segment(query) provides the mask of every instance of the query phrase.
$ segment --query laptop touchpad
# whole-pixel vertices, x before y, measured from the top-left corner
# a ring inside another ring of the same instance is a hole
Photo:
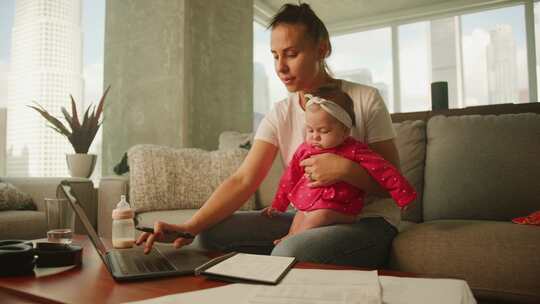
[[[175,268],[179,271],[194,271],[198,267],[210,260],[211,258],[206,256],[203,251],[186,248],[177,249],[170,245],[155,244],[159,249],[159,250]]]

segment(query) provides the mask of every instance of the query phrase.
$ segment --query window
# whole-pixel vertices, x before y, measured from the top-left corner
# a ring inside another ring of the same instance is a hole
[[[536,64],[537,84],[537,88],[540,88],[540,76],[539,78],[540,72],[540,2],[535,2],[534,5],[534,30],[535,36]]]
[[[399,38],[400,86],[400,108],[395,112],[404,112],[423,111],[431,109],[431,83],[441,81],[448,82],[449,108],[459,107],[458,75],[459,71],[458,51],[456,37],[456,25],[459,21],[457,17],[452,17],[403,25],[398,27]]]
[[[403,25],[398,27],[399,35],[400,87],[400,112],[422,111],[431,109],[430,83],[437,81],[446,81],[448,85],[449,108],[459,108],[469,106],[503,103],[528,102],[529,96],[524,15],[524,6],[516,6],[470,14]]]
[[[13,20],[13,15],[15,2],[14,0],[0,1],[0,108],[5,108],[7,105],[7,98],[8,76],[10,65],[11,31]],[[0,161],[4,161],[1,158]]]
[[[361,32],[331,37],[332,53],[328,60],[328,64],[335,77],[377,87],[389,109],[393,109],[393,78],[391,36],[391,31],[389,27],[380,29]]]
[[[532,72],[528,64],[527,43],[534,37],[527,37],[526,21],[529,5],[485,4],[487,8],[481,11],[468,12],[442,17],[435,16],[411,23],[400,21],[389,26],[345,34],[331,33],[333,53],[327,62],[336,77],[374,86],[378,88],[391,112],[400,112],[423,111],[431,109],[431,83],[441,81],[448,82],[449,108],[456,108],[489,104],[510,103],[537,102],[531,99],[538,95],[540,79],[537,75],[537,84],[529,84],[529,77],[540,74],[540,1],[534,1],[534,26],[536,55],[536,66]],[[339,23],[335,23],[333,28],[339,28]],[[391,37],[394,32],[398,37]],[[469,6],[464,4],[463,9]]]
[[[468,106],[516,102],[528,102],[529,98],[526,36],[525,31],[524,5],[519,5],[511,7],[464,15],[461,18],[462,35],[464,91],[464,105]]]
[[[429,90],[431,79],[430,32],[430,22],[420,22],[415,24],[404,25],[399,27],[399,43],[400,81],[400,104],[399,111],[404,112],[420,111],[429,108],[430,95]]]
[[[91,104],[97,105],[104,91],[103,83],[104,67],[103,69],[104,57],[105,12],[105,0],[97,1],[83,1],[83,6],[82,25],[84,34],[83,37],[83,66],[84,88],[84,109]],[[90,148],[89,153],[97,154],[98,158],[95,168],[91,177],[96,184],[101,177],[101,171],[102,133],[102,128],[100,128]]]
[[[14,0],[0,1],[0,108],[7,108],[7,129],[0,129],[0,139],[6,138],[6,142],[0,141],[0,151],[7,151],[7,156],[0,152],[0,174],[15,176],[64,176],[68,174],[64,153],[72,153],[72,149],[67,140],[46,127],[44,120],[35,112],[24,106],[34,99],[55,115],[61,116],[60,106],[69,106],[69,94],[73,94],[79,103],[79,107],[97,102],[103,91],[103,63],[105,8],[105,0],[72,2],[42,1],[18,2],[16,7]],[[90,152],[100,154],[101,137],[99,133]],[[28,19],[29,12],[36,13],[43,18]],[[100,169],[98,161],[93,179],[99,178]],[[37,78],[30,72],[39,71]],[[7,72],[9,70],[9,81],[5,81]]]

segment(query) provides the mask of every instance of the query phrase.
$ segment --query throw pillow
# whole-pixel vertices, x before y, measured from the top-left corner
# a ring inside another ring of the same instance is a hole
[[[242,149],[210,151],[193,148],[178,149],[154,145],[138,145],[131,148],[128,152],[128,159],[130,170],[130,202],[137,212],[179,209],[196,209],[201,207],[219,185],[227,178],[232,175],[242,162],[249,151]],[[252,195],[240,210],[254,210],[254,198]]]
[[[8,183],[0,182],[0,211],[11,210],[38,210],[32,199],[29,195],[21,191],[13,185]]]

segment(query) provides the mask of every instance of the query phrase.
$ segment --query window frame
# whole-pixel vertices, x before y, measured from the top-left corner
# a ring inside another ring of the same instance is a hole
[[[401,101],[401,84],[399,54],[399,26],[419,22],[430,21],[442,18],[456,18],[456,46],[459,51],[456,55],[457,75],[457,92],[458,104],[463,107],[464,90],[465,86],[464,77],[461,16],[473,13],[518,6],[522,5],[524,17],[526,41],[529,102],[538,102],[537,63],[536,53],[534,19],[534,4],[540,0],[495,0],[482,3],[471,3],[463,2],[459,5],[447,6],[436,5],[427,7],[427,13],[421,10],[411,10],[400,15],[394,14],[388,14],[369,19],[356,22],[347,21],[328,28],[331,36],[338,36],[353,33],[390,27],[391,31],[393,85],[393,113],[400,113],[402,108]],[[265,5],[263,1],[254,0],[254,21],[263,26],[270,20],[274,13],[271,8]]]

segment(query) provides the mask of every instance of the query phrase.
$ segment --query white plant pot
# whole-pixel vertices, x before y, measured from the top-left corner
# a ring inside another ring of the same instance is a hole
[[[76,177],[89,178],[94,170],[97,158],[97,155],[94,154],[78,153],[76,154],[66,154],[66,159],[68,167],[71,177]]]

